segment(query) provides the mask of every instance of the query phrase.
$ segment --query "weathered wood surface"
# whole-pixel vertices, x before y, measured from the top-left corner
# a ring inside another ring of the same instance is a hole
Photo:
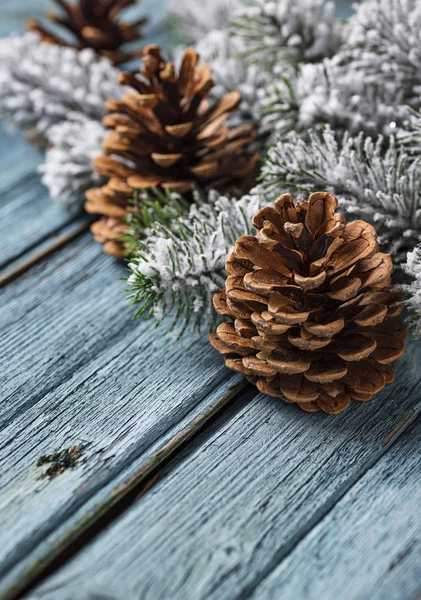
[[[398,600],[419,598],[421,590],[421,491],[420,478],[421,472],[420,421],[411,429],[350,491],[296,548],[284,562],[255,591],[251,598],[262,600],[280,600],[284,598],[305,598],[309,600],[336,600],[340,598],[354,598],[360,600]]]
[[[70,233],[80,226],[81,220],[53,203],[46,189],[41,182],[41,176],[36,170],[43,161],[43,152],[35,146],[26,141],[23,133],[10,133],[3,122],[0,128],[0,162],[1,166],[0,189],[0,237],[2,241],[0,253],[0,284],[3,283],[2,278],[27,261],[52,244],[64,233]],[[25,32],[25,21],[31,16],[42,17],[43,11],[52,4],[47,0],[27,1],[4,0],[0,4],[0,36]]]
[[[132,310],[123,299],[122,265],[103,255],[88,233],[70,241],[64,237],[81,224],[52,204],[35,171],[43,156],[20,137],[1,133],[0,138],[0,237],[2,244],[0,262],[9,274],[35,257],[38,264],[3,290],[0,299],[0,384],[2,391],[0,426],[0,599],[13,598],[56,556],[132,490],[137,493],[141,481],[151,485],[129,510],[63,567],[26,596],[56,600],[222,599],[381,599],[414,600],[420,593],[420,526],[419,455],[420,345],[412,344],[399,364],[396,383],[372,403],[355,405],[339,418],[307,414],[274,400],[252,393],[233,401],[244,383],[241,377],[228,373],[205,339],[189,336],[177,343],[147,322],[131,322]],[[39,16],[50,0],[0,0],[0,35],[23,30],[26,17]],[[81,444],[84,450],[76,466],[52,478],[45,476],[48,465],[36,466],[40,456]],[[146,41],[166,42],[162,0],[141,0],[140,11],[153,17]],[[199,439],[187,444],[225,406],[225,411]],[[165,463],[185,444],[188,449],[169,466]],[[60,240],[68,246],[49,256]],[[158,472],[161,481],[147,479]]]
[[[124,299],[124,283],[115,278],[125,275],[123,265],[102,254],[102,248],[86,235],[3,290],[0,302],[0,346],[2,350],[0,381],[3,399],[0,410],[0,540],[1,593],[25,580],[25,572],[41,565],[45,557],[68,541],[80,520],[94,520],[102,502],[108,504],[123,490],[125,478],[145,475],[148,461],[154,466],[156,453],[171,439],[170,448],[162,453],[162,459],[195,430],[236,392],[243,379],[226,371],[220,359],[208,344],[205,336],[194,338],[187,336],[178,344],[148,322],[131,320],[132,309]],[[80,444],[86,445],[80,466],[51,480],[39,478],[45,470],[36,466],[39,456]]]
[[[385,454],[393,443],[419,415],[420,352],[412,345],[399,364],[397,382],[371,403],[355,405],[343,414],[334,418],[319,414],[311,415],[267,397],[259,396],[251,403],[238,406],[188,453],[180,463],[169,469],[164,478],[106,531],[69,563],[30,594],[29,598],[59,600],[98,598],[135,600],[182,599],[225,599],[259,597],[258,586],[299,544],[332,509],[337,501],[358,489],[359,502],[369,510],[374,491],[368,471],[378,462],[377,472],[381,472]],[[403,481],[416,463],[406,445],[399,455],[399,447],[385,464],[392,468],[396,463],[396,481]],[[377,560],[376,544],[389,535],[388,519],[379,520],[375,534],[368,528],[365,540],[373,561]],[[365,584],[368,595],[375,592],[379,572],[366,570]],[[396,529],[381,551],[387,553],[394,542],[397,546],[408,543],[408,528],[400,541]],[[379,484],[374,508],[391,503],[385,486]],[[305,571],[312,560],[316,566],[317,556],[303,554],[295,569]],[[406,526],[411,522],[419,527],[421,515],[413,503]],[[340,552],[344,562],[354,560],[353,548],[343,544]],[[350,592],[340,598],[354,598],[351,582],[342,573],[343,581]],[[279,598],[303,598],[307,596],[279,594]],[[409,505],[415,497],[412,493],[405,501]],[[414,580],[411,587],[421,586],[421,581]],[[397,518],[392,506],[389,519]],[[410,596],[402,595],[400,600],[413,600]],[[390,563],[397,554],[389,551]],[[318,576],[315,568],[309,578]]]
[[[46,189],[41,182],[37,167],[42,161],[42,154],[33,146],[29,144],[18,134],[12,135],[0,130],[0,153],[1,165],[0,192],[0,237],[2,241],[0,253],[0,274],[6,273],[17,263],[40,250],[44,245],[50,243],[70,225],[81,223],[83,219],[77,218],[53,203]]]

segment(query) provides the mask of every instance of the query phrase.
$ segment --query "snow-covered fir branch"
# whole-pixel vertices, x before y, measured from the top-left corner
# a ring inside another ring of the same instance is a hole
[[[349,20],[346,28],[345,43],[342,51],[344,63],[350,65],[356,76],[363,77],[367,84],[374,84],[386,91],[401,90],[404,102],[420,107],[421,103],[421,2],[417,0],[367,0],[355,5],[356,12]]]
[[[238,236],[252,232],[251,219],[260,206],[261,199],[258,195],[246,196],[236,201],[212,191],[208,193],[207,198],[192,205],[190,211],[163,223],[155,222],[144,241],[140,242],[138,250],[129,265],[131,272],[128,280],[130,291],[129,297],[134,303],[141,305],[137,315],[144,314],[160,323],[168,314],[173,316],[172,328],[179,324],[182,333],[189,325],[198,331],[205,322],[211,329],[215,323],[216,316],[212,304],[212,297],[215,291],[223,287],[226,276],[224,264]]]
[[[403,266],[404,271],[412,278],[412,281],[408,284],[401,286],[407,297],[407,304],[413,314],[410,318],[410,323],[413,325],[414,337],[421,337],[421,245],[418,245],[413,251],[408,253],[406,262]]]
[[[400,144],[405,147],[411,156],[421,156],[421,111],[408,106],[409,107],[405,107],[405,114],[406,118],[403,127],[399,128],[397,132],[397,138]]]
[[[328,125],[322,133],[310,131],[308,139],[303,139],[296,132],[291,132],[270,150],[262,171],[262,186],[272,198],[274,192],[286,191],[308,193],[321,189],[329,191],[337,196],[342,210],[346,211],[352,219],[361,218],[372,223],[379,233],[379,241],[383,249],[393,254],[398,261],[403,260],[406,252],[421,240],[421,159],[411,159],[404,149],[397,146],[392,136],[385,151],[385,141],[381,136],[376,142],[362,134],[352,138],[346,133],[340,145],[336,139],[333,131]]]
[[[46,154],[45,162],[40,169],[43,174],[42,181],[48,189],[52,198],[59,204],[75,212],[82,208],[84,200],[84,192],[89,188],[101,184],[102,180],[94,168],[92,159],[102,154],[101,145],[106,136],[107,132],[101,121],[83,118],[75,121],[65,121],[49,128],[49,141],[51,145]]]
[[[228,29],[232,17],[235,11],[245,4],[248,0],[213,0],[202,2],[195,0],[170,0],[168,7],[170,22],[176,38],[181,42],[187,44],[198,43],[208,32],[216,30],[223,31]]]
[[[329,124],[339,138],[347,131],[353,135],[363,131],[370,136],[389,135],[394,132],[397,125],[403,122],[406,109],[401,103],[401,95],[398,89],[389,91],[380,89],[373,84],[367,85],[363,78],[356,76],[352,69],[341,65],[335,56],[320,63],[308,63],[301,66],[297,74],[288,75],[279,75],[260,95],[260,103],[259,107],[262,118],[261,128],[271,130],[278,138],[288,132],[294,130],[305,136],[308,129]]]
[[[12,36],[0,39],[0,116],[5,117],[16,128],[26,130],[34,129],[48,140],[51,126],[63,121],[80,119],[80,115],[99,121],[104,113],[104,101],[110,99],[119,98],[122,94],[123,89],[117,82],[118,72],[108,59],[98,57],[92,50],[86,49],[79,52],[74,49],[41,43],[38,34],[31,32],[21,36]]]
[[[295,68],[298,64],[306,62],[317,62],[324,58],[333,56],[338,50],[342,41],[342,26],[335,17],[335,9],[334,2],[324,2],[324,0],[252,0],[249,5],[242,8],[234,17],[232,25],[233,31],[242,41],[245,48],[244,54],[248,60],[273,73],[285,72],[285,68],[288,64]]]

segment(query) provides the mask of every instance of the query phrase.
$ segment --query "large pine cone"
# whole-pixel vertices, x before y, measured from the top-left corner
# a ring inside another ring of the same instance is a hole
[[[187,193],[195,184],[227,193],[250,183],[259,155],[245,151],[246,145],[254,139],[255,133],[252,126],[244,125],[232,128],[225,125],[225,121],[238,106],[241,99],[239,92],[231,92],[210,107],[206,97],[213,85],[210,68],[205,65],[197,67],[199,55],[193,50],[186,50],[178,75],[173,64],[165,61],[158,45],[149,45],[143,51],[143,65],[139,76],[129,73],[122,73],[119,80],[121,84],[134,88],[119,101],[108,101],[106,106],[109,113],[104,119],[104,124],[113,130],[103,144],[104,155],[94,160],[97,171],[109,180],[105,186],[88,190],[85,208],[88,212],[114,218],[123,216],[127,213],[135,192],[155,186]]]
[[[136,4],[136,0],[81,0],[77,3],[70,3],[63,0],[55,0],[64,11],[64,15],[59,15],[52,11],[45,13],[48,19],[63,26],[76,38],[73,44],[55,34],[35,20],[28,21],[28,29],[38,32],[41,36],[42,41],[62,46],[72,46],[79,50],[86,48],[92,48],[96,53],[108,58],[117,65],[140,55],[142,51],[141,49],[125,52],[121,51],[121,45],[138,40],[142,37],[140,29],[147,19],[145,17],[131,23],[119,20],[119,13],[127,7]]]
[[[211,337],[211,344],[224,355],[227,367],[243,373],[264,393],[295,403],[308,412],[321,410],[331,414],[339,413],[347,407],[351,400],[367,401],[395,378],[390,364],[404,353],[405,326],[392,318],[401,313],[400,296],[390,290],[393,267],[390,255],[379,252],[375,229],[363,220],[346,224],[343,214],[333,214],[337,206],[337,199],[327,192],[316,192],[307,200],[301,199],[294,202],[290,194],[283,194],[272,206],[259,210],[253,220],[258,236],[241,236],[225,266],[228,274],[225,289],[215,294],[214,303],[217,313],[231,317],[234,323],[222,323]]]

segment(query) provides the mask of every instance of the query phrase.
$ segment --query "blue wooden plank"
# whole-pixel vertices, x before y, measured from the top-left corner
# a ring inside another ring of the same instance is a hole
[[[86,600],[97,597],[115,600],[161,599],[230,600],[250,597],[261,581],[278,566],[333,508],[338,501],[352,491],[359,481],[369,482],[369,470],[379,461],[378,472],[382,471],[384,455],[420,413],[420,348],[412,343],[398,366],[396,383],[385,390],[373,402],[357,404],[340,416],[310,415],[270,397],[259,396],[252,403],[241,404],[199,441],[183,460],[167,470],[163,479],[92,543],[27,596],[34,600],[66,600],[72,598]],[[306,577],[307,564],[317,564],[317,556],[303,553],[294,571],[295,581]],[[405,498],[408,522],[419,527],[421,518],[418,505]],[[334,575],[343,579],[335,582],[335,589],[353,589],[344,572],[337,568]],[[396,530],[382,547],[391,562],[396,556],[390,549],[397,536]],[[370,579],[367,567],[367,597],[376,590],[377,577]],[[386,464],[400,472],[404,461],[390,458]],[[378,538],[388,537],[387,518],[379,526]],[[352,559],[345,543],[338,550],[346,561]],[[404,472],[395,476],[401,482],[411,470],[411,463],[405,464]],[[379,488],[376,506],[381,508],[383,488]],[[306,598],[300,595],[284,596],[278,598]],[[402,595],[400,600],[412,600],[411,595]],[[365,504],[374,491],[370,487]],[[396,517],[393,508],[389,518]],[[345,600],[353,596],[339,595]]]
[[[51,8],[51,2],[47,0],[4,0],[0,4],[0,36],[5,36],[14,33],[19,34],[25,32],[27,19],[32,18],[38,18],[42,17],[44,12],[47,8]]]
[[[277,600],[297,598],[332,600],[342,599],[357,600],[399,600],[420,598],[421,592],[421,518],[420,514],[421,500],[420,476],[421,472],[421,457],[420,444],[421,422],[402,438],[382,461],[373,467],[318,525],[255,591],[251,598],[258,600]]]
[[[20,258],[38,249],[43,242],[58,235],[65,226],[81,220],[52,202],[46,189],[41,183],[37,168],[42,160],[42,155],[36,148],[30,145],[18,135],[11,135],[0,130],[0,160],[2,164],[2,171],[0,179],[0,237],[2,241],[0,253],[0,274],[4,273]]]
[[[21,585],[39,566],[78,531],[84,528],[136,481],[140,480],[190,436],[244,384],[242,378],[226,371],[219,357],[209,346],[206,337],[186,337],[178,344],[151,323],[131,320],[132,309],[124,299],[124,283],[116,279],[124,274],[121,264],[103,254],[100,245],[93,243],[88,235],[50,258],[4,289],[0,301],[0,383],[2,391],[0,410],[0,570],[2,581],[0,595],[8,588]],[[46,468],[37,467],[38,458],[80,444],[85,445],[79,466],[52,479],[43,476]],[[126,476],[130,467],[130,481]]]
[[[52,202],[46,189],[41,183],[37,168],[43,161],[43,154],[40,149],[26,141],[22,134],[8,132],[6,126],[3,122],[0,131],[0,159],[2,166],[0,181],[0,238],[2,242],[0,254],[0,275],[4,275],[23,260],[33,255],[61,235],[72,222],[78,226],[80,221]],[[0,36],[24,32],[26,20],[31,16],[39,18],[50,3],[46,0],[12,2],[8,0],[0,4]]]

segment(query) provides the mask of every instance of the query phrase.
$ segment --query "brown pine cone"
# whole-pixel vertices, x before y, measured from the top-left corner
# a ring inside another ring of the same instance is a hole
[[[241,99],[239,92],[230,93],[210,106],[207,96],[213,85],[210,68],[206,65],[198,66],[198,54],[192,50],[186,50],[178,74],[173,64],[165,61],[158,45],[148,45],[143,51],[143,65],[138,77],[131,73],[121,73],[119,80],[121,84],[134,88],[119,101],[110,101],[105,104],[109,114],[102,120],[112,131],[103,144],[104,155],[94,160],[97,172],[109,180],[105,186],[89,190],[86,194],[87,201],[85,205],[87,212],[112,217],[124,217],[136,192],[155,186],[184,193],[190,190],[195,184],[225,192],[229,192],[252,185],[252,176],[259,157],[257,153],[247,152],[245,148],[256,137],[252,126],[246,125],[230,128],[224,122],[238,106]]]
[[[120,49],[123,44],[141,39],[140,27],[148,20],[143,18],[131,23],[117,20],[119,13],[127,7],[136,4],[136,0],[80,0],[76,3],[70,3],[63,0],[55,0],[65,13],[61,16],[50,10],[45,14],[49,20],[61,25],[69,31],[76,40],[71,43],[53,33],[35,20],[30,20],[27,25],[29,30],[38,32],[41,36],[42,41],[62,46],[70,46],[80,50],[91,47],[96,53],[108,58],[117,65],[140,55],[143,49],[124,52]]]
[[[290,194],[281,195],[272,206],[258,211],[253,220],[258,235],[240,237],[226,263],[227,277],[225,288],[214,296],[214,305],[218,313],[230,317],[233,323],[222,323],[211,337],[211,344],[225,356],[226,366],[242,373],[264,393],[295,403],[308,412],[322,411],[334,415],[346,409],[351,400],[367,401],[395,378],[390,364],[403,354],[406,328],[393,318],[403,310],[397,303],[401,298],[390,289],[393,267],[390,255],[379,252],[376,233],[373,227],[364,221],[357,221],[347,224],[343,215],[333,213],[337,207],[336,197],[324,191],[311,194],[309,200],[299,199],[295,204]]]
[[[125,254],[123,245],[121,240],[127,232],[127,228],[125,224],[121,219],[114,217],[109,217],[107,218],[101,219],[93,223],[90,228],[94,236],[95,240],[103,245],[103,249],[105,253],[121,258],[123,258]]]

